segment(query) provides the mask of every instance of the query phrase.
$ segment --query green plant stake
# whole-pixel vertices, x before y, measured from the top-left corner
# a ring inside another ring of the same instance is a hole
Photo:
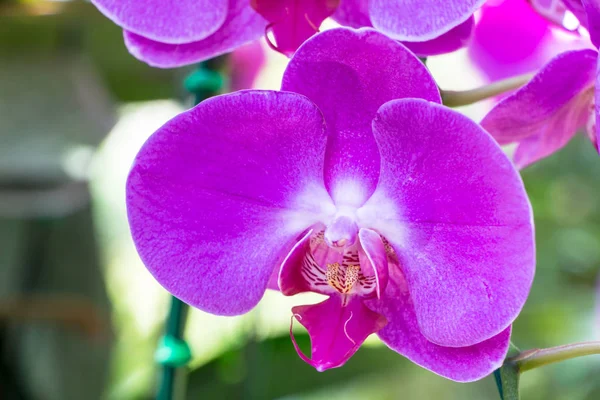
[[[155,354],[155,360],[162,368],[161,378],[157,394],[157,400],[171,400],[175,398],[175,382],[178,368],[185,367],[192,358],[191,350],[183,337],[185,322],[188,306],[176,297],[171,296],[171,304],[166,323],[165,334],[160,341]],[[184,80],[185,89],[194,96],[196,104],[219,93],[225,85],[226,80],[220,70],[225,58],[222,57],[203,63]]]

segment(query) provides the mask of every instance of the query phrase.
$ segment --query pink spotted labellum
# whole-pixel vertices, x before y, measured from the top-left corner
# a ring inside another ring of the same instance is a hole
[[[599,89],[597,72],[598,58],[598,50],[583,49],[565,52],[552,59],[531,81],[516,92],[501,101],[486,115],[481,124],[501,145],[513,143],[518,144],[514,157],[514,162],[519,168],[523,168],[561,149],[580,130],[584,130],[596,148],[600,151],[597,121],[599,111],[598,104]],[[595,45],[600,42],[600,30],[595,30],[593,21],[600,19],[600,0],[587,0],[579,3],[582,9],[589,11],[587,15],[579,16],[590,20],[584,24],[590,27],[590,38]]]
[[[486,0],[370,0],[91,0],[100,11],[124,29],[125,45],[135,57],[153,66],[167,68],[196,63],[230,51],[245,43],[256,39],[266,34],[274,38],[273,48],[290,57],[303,42],[319,31],[320,24],[330,16],[343,25],[358,27],[373,26],[395,39],[414,43],[410,46],[416,53],[426,55],[453,51],[465,44],[470,36],[473,24],[472,15]]]
[[[204,311],[220,315],[238,315],[255,308],[268,286],[288,296],[311,291],[329,297],[321,303],[294,307],[291,314],[310,334],[312,351],[310,358],[298,350],[300,357],[320,371],[343,365],[374,332],[393,350],[437,374],[458,381],[473,381],[500,367],[508,348],[511,326],[527,298],[534,274],[535,257],[531,208],[518,173],[496,143],[482,128],[461,114],[442,106],[436,83],[422,63],[401,44],[373,30],[340,28],[318,34],[301,46],[288,64],[280,91],[243,91],[210,99],[172,119],[149,138],[135,160],[127,182],[127,208],[132,235],[141,258],[154,277],[175,296]]]

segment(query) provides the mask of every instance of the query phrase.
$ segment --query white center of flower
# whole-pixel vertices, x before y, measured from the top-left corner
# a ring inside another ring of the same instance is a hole
[[[324,234],[324,239],[329,247],[341,249],[354,245],[356,243],[358,234],[358,227],[352,216],[344,214],[338,214],[327,227]]]

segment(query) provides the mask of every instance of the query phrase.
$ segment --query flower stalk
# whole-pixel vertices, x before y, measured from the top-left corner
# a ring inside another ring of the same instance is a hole
[[[600,354],[600,341],[593,342],[582,342],[544,349],[534,349],[521,352],[514,348],[509,351],[509,356],[500,368],[494,371],[494,375],[501,400],[520,400],[519,389],[520,375],[524,372],[535,368],[570,359],[589,355]],[[511,354],[513,349],[518,351],[516,355]]]
[[[600,341],[593,341],[591,342],[586,342],[570,344],[561,346],[544,349],[535,349],[525,351],[514,357],[509,358],[506,362],[512,363],[518,367],[519,372],[524,372],[536,368],[558,362],[564,361],[570,359],[589,355],[600,354]]]
[[[468,105],[520,88],[529,82],[534,75],[533,73],[529,73],[509,78],[486,85],[479,88],[463,91],[441,90],[441,93],[443,104],[449,107],[456,107]]]

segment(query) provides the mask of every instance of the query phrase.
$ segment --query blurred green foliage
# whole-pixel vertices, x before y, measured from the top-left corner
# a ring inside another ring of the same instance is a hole
[[[122,30],[101,14],[89,3],[81,1],[72,2],[41,2],[51,7],[40,10],[28,7],[9,8],[10,12],[0,13],[0,57],[24,58],[35,64],[35,58],[62,52],[75,52],[91,61],[116,99],[125,102],[164,98],[182,97],[184,94],[181,82],[188,69],[178,69],[165,70],[152,68],[138,61],[127,52],[122,39]]]

